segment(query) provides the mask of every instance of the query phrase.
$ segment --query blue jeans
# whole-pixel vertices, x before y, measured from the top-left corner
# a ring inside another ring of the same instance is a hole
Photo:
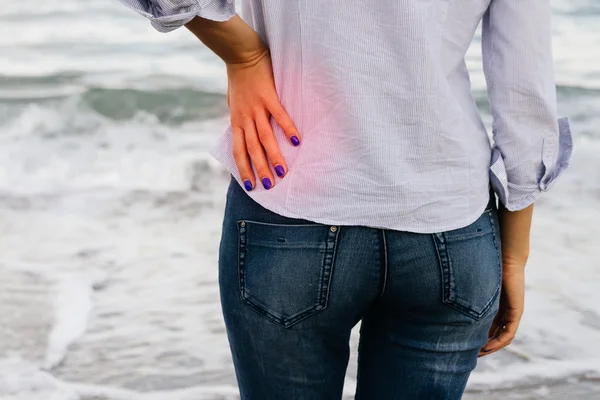
[[[219,279],[223,312],[242,400],[318,400],[341,399],[345,374],[349,357],[349,339],[352,328],[361,320],[356,400],[452,400],[461,398],[469,375],[476,365],[479,350],[487,340],[487,332],[498,309],[501,284],[501,253],[495,197],[491,196],[488,206],[478,220],[464,228],[432,234],[421,234],[356,226],[333,226],[284,217],[267,210],[252,200],[233,178],[228,189],[219,256]]]

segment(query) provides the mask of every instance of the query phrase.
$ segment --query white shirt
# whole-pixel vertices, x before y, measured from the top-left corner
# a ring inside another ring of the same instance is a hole
[[[557,121],[556,100],[551,43],[551,12],[549,0],[243,0],[243,19],[258,32],[270,49],[278,96],[301,134],[301,146],[291,145],[273,118],[272,125],[289,172],[268,191],[259,185],[247,194],[264,207],[284,216],[337,225],[358,225],[424,233],[440,232],[467,226],[480,216],[488,202],[490,182],[501,202],[510,210],[521,210],[535,201],[567,167],[573,145],[567,118]],[[180,27],[196,15],[222,22],[235,14],[234,3],[229,0],[119,0],[152,20],[153,27],[166,32]],[[465,56],[477,27],[483,18],[483,60],[493,118],[494,147],[492,146],[471,92]],[[231,126],[227,126],[209,151],[242,185],[232,153]]]

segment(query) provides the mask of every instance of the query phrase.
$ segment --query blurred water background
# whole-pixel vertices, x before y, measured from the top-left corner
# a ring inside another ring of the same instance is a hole
[[[155,32],[145,20],[114,1],[3,0],[0,9],[0,400],[188,400],[238,399],[218,298],[217,277],[217,248],[228,175],[205,151],[227,125],[226,74],[222,63],[184,29],[166,35]],[[571,117],[576,149],[569,172],[537,204],[532,239],[533,252],[528,267],[526,312],[518,337],[507,351],[481,359],[468,387],[467,399],[600,399],[600,3],[596,0],[553,0],[556,71],[561,115]],[[490,122],[477,37],[468,55],[475,94],[486,120]],[[352,394],[356,364],[354,352],[348,371],[346,394]],[[356,349],[356,333],[351,344]]]

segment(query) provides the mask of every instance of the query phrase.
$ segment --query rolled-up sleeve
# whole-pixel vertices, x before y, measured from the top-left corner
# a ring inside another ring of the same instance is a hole
[[[557,119],[556,91],[552,51],[551,9],[550,0],[492,0],[483,22],[483,64],[493,119],[493,132],[494,144],[492,151],[490,174],[491,183],[501,202],[511,211],[521,210],[534,202],[542,191],[547,191],[568,166],[572,150],[572,138],[568,118]]]
[[[225,21],[231,18],[235,13],[235,4],[234,0],[118,0],[123,4],[142,15],[150,20],[153,27],[161,32],[167,32],[172,31],[182,26],[190,21],[197,16],[216,21]]]

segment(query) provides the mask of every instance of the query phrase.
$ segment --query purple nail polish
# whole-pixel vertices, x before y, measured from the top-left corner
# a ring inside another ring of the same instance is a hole
[[[291,136],[291,141],[294,146],[298,146],[300,142],[297,136],[293,135],[295,136]]]
[[[271,183],[270,179],[265,177],[266,178],[262,178],[262,180],[261,180],[264,187],[264,188],[268,190],[269,189],[272,187],[272,183]]]
[[[285,172],[284,168],[280,165],[276,165],[274,169],[275,169],[277,176],[282,177],[285,173]]]
[[[252,184],[250,180],[244,180],[244,184],[245,188],[247,191],[251,191],[253,188]]]

